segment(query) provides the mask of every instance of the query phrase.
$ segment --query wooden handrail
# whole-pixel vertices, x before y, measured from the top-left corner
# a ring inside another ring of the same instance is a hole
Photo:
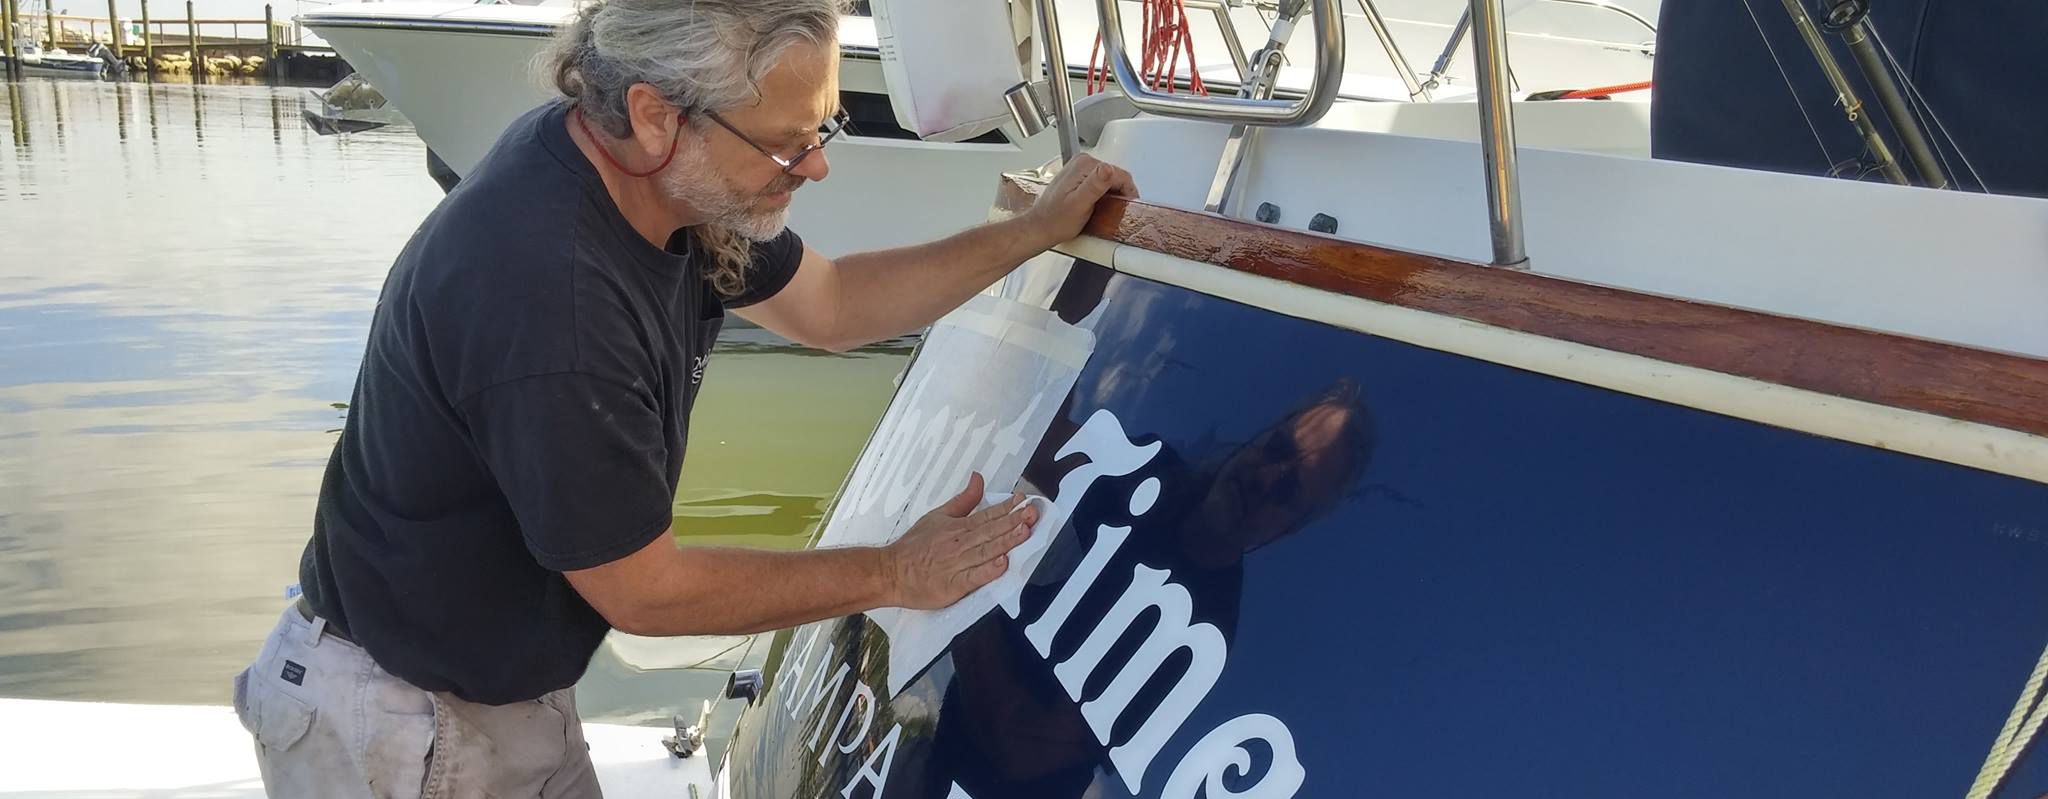
[[[1594,347],[1860,401],[2048,437],[2048,360],[1895,334],[1627,290],[1414,253],[1112,196],[1099,203],[1084,233],[1111,242],[1346,295]],[[1013,213],[1029,206],[1045,184],[1010,175],[1001,184],[998,207]]]

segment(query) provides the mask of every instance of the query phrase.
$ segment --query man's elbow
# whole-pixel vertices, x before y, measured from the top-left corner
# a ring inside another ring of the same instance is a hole
[[[591,605],[610,627],[621,632],[643,636],[661,636],[676,634],[663,629],[672,625],[664,624],[663,614],[650,604],[641,602],[630,596],[609,598],[603,601],[591,601]]]
[[[748,621],[731,617],[731,609],[721,595],[735,590],[706,549],[686,550],[675,547],[671,538],[665,534],[640,552],[593,569],[565,573],[571,585],[612,629],[634,635],[653,637],[742,634],[759,631],[747,628]]]
[[[765,630],[720,617],[708,606],[704,606],[680,617],[671,612],[650,608],[631,607],[599,612],[614,630],[634,635],[650,637],[749,635]]]
[[[713,608],[704,603],[682,605],[690,611],[679,615],[674,607],[659,607],[652,605],[639,605],[628,602],[614,607],[596,609],[611,627],[617,631],[644,637],[663,637],[747,634],[755,631],[737,627],[718,617]]]
[[[849,337],[840,337],[836,338],[821,339],[814,343],[806,344],[807,346],[837,354],[846,353],[871,343],[865,339]]]
[[[657,616],[648,609],[629,606],[607,609],[599,607],[599,613],[614,630],[638,636],[656,637],[670,635],[657,620]]]
[[[800,327],[783,333],[784,337],[803,347],[835,353],[845,353],[871,343],[868,339],[819,325]]]
[[[856,336],[848,335],[837,326],[815,318],[791,318],[788,314],[766,315],[743,313],[742,317],[767,330],[802,347],[838,353],[843,353],[871,342]]]
[[[655,636],[677,634],[665,628],[674,626],[672,614],[666,609],[671,603],[661,587],[680,583],[678,570],[685,567],[671,536],[664,534],[639,551],[615,561],[587,569],[563,572],[570,585],[612,628],[635,635]]]

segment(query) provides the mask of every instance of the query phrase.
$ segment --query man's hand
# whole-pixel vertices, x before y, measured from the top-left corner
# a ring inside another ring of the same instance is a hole
[[[963,492],[921,518],[899,539],[885,548],[892,586],[892,605],[913,609],[932,610],[950,606],[973,591],[1001,576],[1008,567],[1007,553],[1028,539],[1037,514],[1033,507],[1018,508],[1025,501],[1020,495],[975,513],[974,508],[984,495],[982,476],[974,474]]]
[[[1042,250],[1078,236],[1088,220],[1094,207],[1103,196],[1113,193],[1132,198],[1139,196],[1129,172],[1082,153],[1067,164],[1053,181],[1022,216],[1044,236]]]

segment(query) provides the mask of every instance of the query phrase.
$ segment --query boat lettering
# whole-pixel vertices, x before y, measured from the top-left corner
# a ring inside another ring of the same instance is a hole
[[[1171,570],[1136,564],[1119,598],[1094,624],[1078,650],[1050,667],[1100,743],[1109,747],[1109,758],[1128,791],[1141,792],[1157,756],[1214,688],[1228,659],[1228,641],[1212,624],[1192,622],[1193,601],[1187,589],[1173,581]],[[1193,745],[1159,786],[1162,798],[1191,799],[1199,795],[1278,799],[1295,795],[1306,776],[1287,725],[1269,714],[1249,713],[1219,724]],[[827,677],[835,649],[828,641],[816,661],[811,658],[825,624],[806,632],[804,643],[786,663],[776,685],[786,686],[785,709],[792,719],[825,704],[807,741],[822,766],[836,749],[842,756],[856,752],[867,738],[876,713],[877,691],[858,678],[846,692],[838,688],[850,669],[844,662]],[[1147,477],[1136,484],[1125,503],[1131,524],[1097,524],[1091,547],[1045,609],[1024,630],[1037,655],[1050,664],[1053,641],[1085,596],[1104,575],[1115,553],[1163,493],[1159,477]],[[1135,444],[1112,411],[1096,411],[1058,452],[1060,460],[1079,453],[1088,459],[1061,479],[1056,506],[1058,515],[1067,519],[1099,479],[1137,474],[1161,451],[1161,443]],[[1188,668],[1127,739],[1119,743],[1111,738],[1142,689],[1161,675],[1164,665],[1180,650],[1192,656]],[[864,783],[878,799],[884,795],[903,726],[896,723],[881,736],[839,795],[847,799]],[[1104,662],[1114,644],[1150,614],[1158,619],[1134,653],[1117,669],[1100,695],[1084,701],[1082,691]],[[937,440],[924,432],[952,428],[951,442],[931,462],[954,460],[966,423],[941,410],[922,432],[911,418],[892,437]],[[1226,772],[1238,783],[1250,769],[1255,751],[1270,752],[1270,762],[1258,780],[1248,785],[1225,786]],[[1000,604],[1012,619],[1021,613],[1016,596]],[[968,792],[953,783],[948,799],[972,799]],[[843,694],[845,703],[826,733],[826,721]],[[969,453],[987,439],[979,433]],[[890,480],[893,488],[917,482]]]
[[[949,497],[948,489],[958,490],[937,477],[957,473],[959,464],[977,463],[974,470],[987,476],[1026,448],[1025,427],[1043,401],[1044,395],[1034,395],[1027,406],[998,431],[999,419],[973,426],[979,419],[971,412],[956,416],[950,405],[933,409],[929,418],[922,397],[935,381],[933,370],[925,372],[910,390],[901,413],[884,421],[885,427],[877,431],[875,440],[883,443],[879,462],[887,465],[883,470],[848,499],[855,514],[864,515],[874,511],[879,501],[884,512],[935,507]],[[925,489],[914,497],[911,492],[921,485]]]

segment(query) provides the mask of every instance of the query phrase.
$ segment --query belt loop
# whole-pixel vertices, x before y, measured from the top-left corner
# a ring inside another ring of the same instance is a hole
[[[312,620],[307,644],[308,648],[317,648],[323,636],[327,622],[326,618],[315,615]]]

